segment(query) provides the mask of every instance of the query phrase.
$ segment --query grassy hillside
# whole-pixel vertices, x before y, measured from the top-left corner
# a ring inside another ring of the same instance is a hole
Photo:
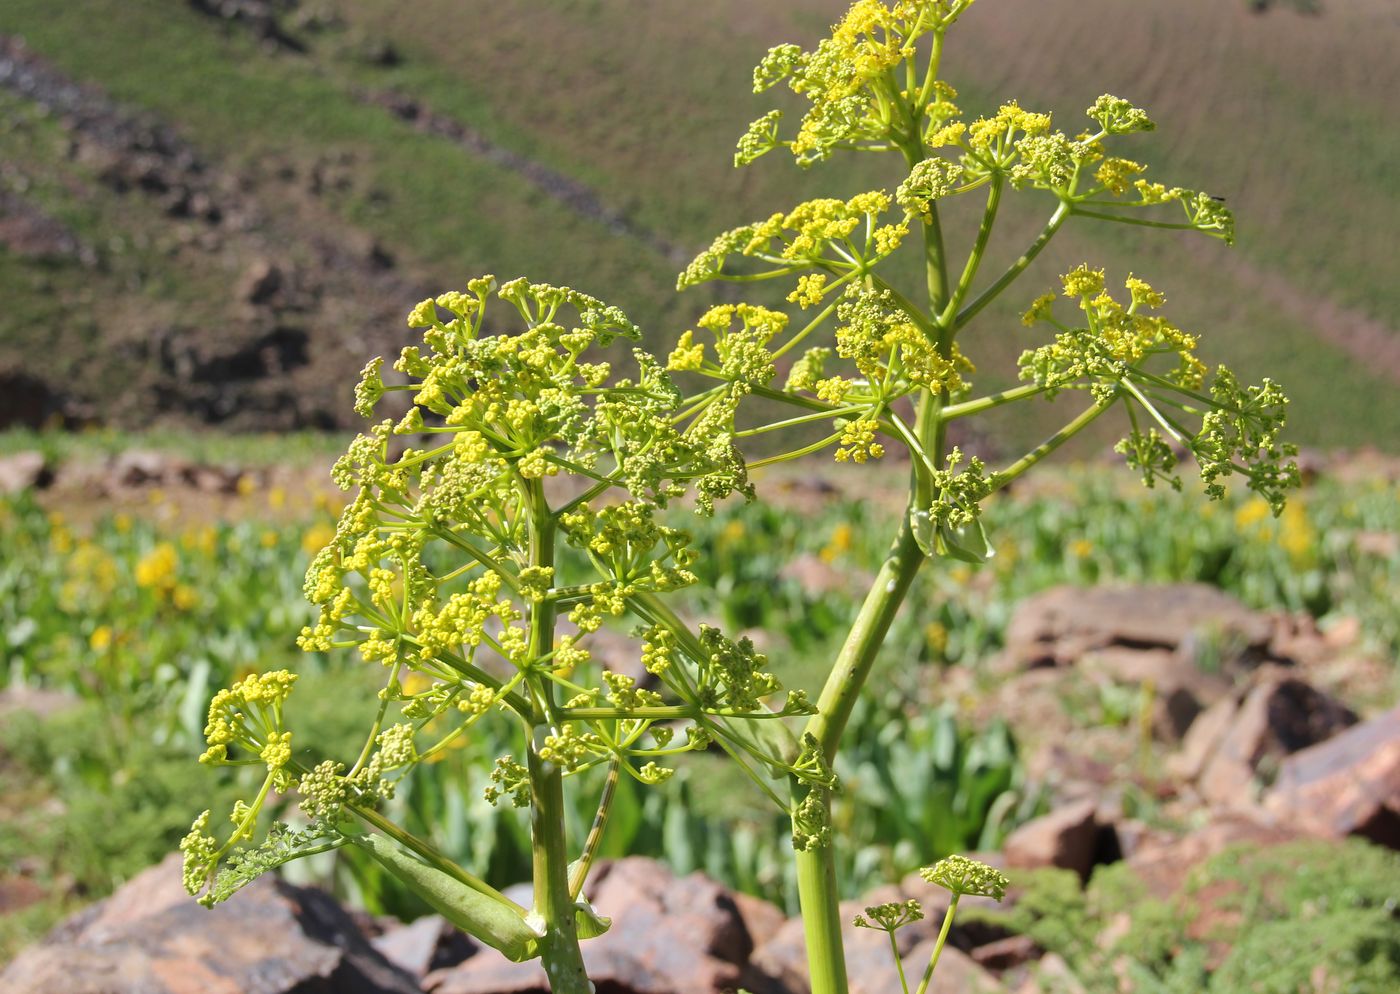
[[[61,370],[64,398],[105,419],[195,416],[243,427],[343,422],[345,380],[365,352],[400,340],[400,313],[422,292],[485,270],[563,281],[622,303],[663,347],[709,299],[670,291],[678,259],[724,229],[818,192],[897,183],[874,162],[832,164],[804,174],[775,155],[741,172],[729,166],[733,140],[765,105],[748,93],[749,68],[771,43],[815,40],[845,0],[717,0],[701,5],[594,0],[493,3],[476,0],[271,2],[278,30],[205,16],[181,0],[8,0],[0,9],[0,35],[25,37],[30,56],[169,126],[199,157],[216,193],[232,204],[217,225],[173,217],[161,197],[112,186],[96,156],[72,152],[101,139],[3,87],[0,190],[67,228],[88,251],[39,257],[7,248],[0,205],[0,369]],[[970,109],[990,109],[1007,97],[1054,111],[1068,130],[1091,99],[1108,89],[1149,107],[1160,126],[1139,147],[1161,177],[1225,196],[1241,220],[1235,251],[1196,239],[1092,227],[1067,232],[984,327],[994,362],[983,364],[982,383],[1006,382],[1027,335],[1011,315],[1066,267],[1085,258],[1162,283],[1181,322],[1208,335],[1211,355],[1278,376],[1295,396],[1294,434],[1308,444],[1400,446],[1400,408],[1389,402],[1400,379],[1400,290],[1387,244],[1400,224],[1400,134],[1386,123],[1386,95],[1400,88],[1393,52],[1400,28],[1386,0],[1327,5],[1323,16],[1251,15],[1246,4],[1206,0],[985,0],[970,12],[949,49],[948,70]],[[254,370],[245,386],[186,388],[179,363],[147,344],[160,333],[191,353],[210,378],[232,341],[257,365],[289,333],[302,345]],[[1030,200],[997,249],[1010,257],[1046,205]],[[290,289],[250,303],[249,282],[272,263]],[[133,385],[114,406],[100,385],[114,377]]]

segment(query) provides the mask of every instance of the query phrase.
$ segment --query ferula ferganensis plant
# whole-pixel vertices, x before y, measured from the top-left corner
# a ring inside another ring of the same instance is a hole
[[[1013,101],[986,118],[964,115],[940,70],[945,38],[974,0],[859,0],[816,48],[774,47],[753,73],[758,93],[784,83],[808,105],[794,130],[777,109],[759,118],[738,143],[737,165],[782,148],[806,168],[845,151],[897,153],[904,178],[894,189],[799,204],[720,235],[679,277],[680,289],[712,280],[782,280],[789,310],[739,303],[708,309],[662,362],[638,347],[623,364],[599,350],[641,334],[620,310],[569,288],[483,277],[415,307],[407,320],[423,342],[403,349],[386,381],[382,359],[366,365],[354,406],[369,419],[386,393],[407,394],[408,414],[375,423],[334,467],[334,479],[354,495],[307,575],[306,594],[321,612],[300,643],[317,652],[354,650],[385,675],[359,755],[306,760],[293,748],[287,704],[296,676],[284,671],[248,677],[213,699],[203,763],[264,766],[261,790],[216,821],[205,811],[184,841],[186,886],[212,905],[260,873],[296,857],[348,845],[362,848],[459,927],[516,961],[539,957],[557,994],[588,992],[579,943],[609,927],[587,901],[588,877],[620,775],[665,789],[669,757],[694,749],[723,749],[789,817],[813,994],[847,991],[830,806],[841,785],[832,769],[847,721],[916,572],[933,558],[980,562],[990,556],[983,502],[1102,416],[1118,410],[1127,422],[1118,450],[1146,483],[1179,486],[1178,452],[1189,452],[1212,499],[1238,479],[1278,510],[1299,476],[1281,432],[1287,400],[1269,379],[1253,387],[1197,358],[1198,339],[1163,316],[1164,296],[1139,277],[1081,264],[1025,306],[1023,322],[1046,336],[1020,358],[1021,387],[976,396],[967,333],[1068,222],[1119,223],[1233,239],[1232,216],[1214,196],[1156,182],[1118,149],[1155,125],[1144,111],[1113,95],[1098,98],[1073,136]],[[748,469],[829,451],[837,461],[876,463],[893,447],[908,455],[907,510],[817,699],[781,686],[750,641],[683,620],[667,595],[696,582],[690,538],[670,518],[674,501],[707,515],[719,499],[754,496]],[[524,908],[381,813],[397,782],[487,719],[514,727],[517,751],[496,761],[488,798],[530,809],[534,871],[532,908]],[[964,456],[946,440],[951,422],[1063,394],[1083,397],[1076,414],[1035,448],[997,468]],[[917,992],[925,992],[961,896],[1002,897],[1007,879],[981,863],[951,855],[922,872],[953,896]],[[1045,202],[1045,225],[1003,271],[982,274],[1002,200],[1018,192]],[[591,664],[590,635],[613,620],[630,625],[639,665],[657,678],[656,691]],[[595,766],[607,769],[591,829],[580,839],[565,833],[564,779]],[[983,216],[968,246],[948,245],[939,216],[944,200],[980,196]],[[855,924],[887,931],[903,979],[894,931],[924,915],[917,902],[870,907]],[[274,794],[297,798],[301,819],[260,832],[258,819]],[[917,255],[926,276],[918,293],[888,275],[897,253]],[[779,439],[777,454],[747,462],[741,446],[758,435]],[[777,421],[755,423],[748,398],[792,409]],[[712,384],[687,396],[671,374]]]

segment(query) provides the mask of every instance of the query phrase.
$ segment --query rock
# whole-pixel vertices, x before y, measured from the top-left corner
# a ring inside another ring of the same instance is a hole
[[[1230,806],[1253,801],[1255,777],[1286,756],[1324,740],[1357,721],[1356,715],[1348,708],[1299,679],[1269,673],[1248,690],[1243,699],[1225,698],[1189,731],[1184,744],[1183,757],[1172,769],[1194,780],[1198,793],[1207,801],[1215,805]]]
[[[999,972],[1014,968],[1036,959],[1041,951],[1033,939],[1024,935],[1013,935],[974,948],[970,954],[973,961],[984,968]]]
[[[180,857],[176,854],[134,878],[112,896],[63,923],[40,944],[23,951],[0,976],[0,988],[9,994],[374,994],[418,994],[418,984],[372,949],[332,898],[314,889],[296,887],[266,875],[228,902],[209,912],[196,906],[181,885]]]
[[[423,978],[431,971],[456,966],[475,954],[481,946],[437,914],[419,918],[412,923],[392,925],[370,939],[372,946],[391,963],[415,978]]]
[[[0,916],[8,915],[40,902],[48,896],[48,892],[34,880],[26,876],[19,875],[15,876],[5,875],[0,877]]]
[[[732,896],[752,946],[756,948],[769,940],[780,930],[787,920],[782,910],[772,903],[751,895],[735,891]]]
[[[265,305],[274,298],[284,285],[285,278],[281,268],[267,259],[258,259],[249,266],[240,279],[236,291],[237,298],[253,306]]]
[[[949,945],[944,946],[928,989],[929,994],[995,994],[1006,991],[993,975],[979,965],[968,955]],[[884,940],[885,958],[890,965],[883,975],[852,973],[850,988],[852,994],[887,994],[898,989],[899,982],[888,947],[888,941]],[[921,975],[936,945],[935,940],[926,940],[906,955],[906,973]]]
[[[179,476],[184,466],[178,460],[163,453],[147,450],[127,450],[116,455],[111,461],[109,471],[110,482],[119,487],[136,487],[162,484]]]
[[[1225,641],[1244,650],[1266,647],[1274,630],[1269,618],[1250,610],[1233,597],[1203,583],[1147,586],[1090,588],[1056,587],[1027,599],[1017,606],[1007,630],[1002,665],[1014,669],[1043,665],[1067,665],[1091,651],[1117,645],[1138,649],[1159,648],[1174,650],[1187,646],[1193,633]]]
[[[29,713],[41,718],[46,718],[79,705],[79,699],[73,692],[13,685],[0,690],[0,719],[10,719],[18,713]]]
[[[1332,654],[1333,648],[1310,615],[1300,614],[1281,614],[1274,619],[1275,630],[1269,646],[1269,655],[1280,660],[1287,660],[1296,665],[1316,664]]]
[[[857,901],[841,902],[842,929],[851,994],[884,994],[899,990],[899,979],[888,938],[883,931],[855,928],[850,920],[868,905],[904,898],[896,888],[882,888]],[[809,988],[805,937],[801,918],[790,919],[771,940],[755,952],[750,964],[763,986],[794,994],[806,994]],[[943,950],[930,992],[995,991],[1001,989],[992,976],[949,942]],[[946,906],[946,891],[941,905],[925,907],[926,918],[896,932],[899,949],[906,962],[906,970],[918,977],[928,962]]]
[[[655,860],[633,856],[600,868],[590,890],[591,901],[600,914],[613,918],[609,932],[583,943],[584,960],[591,980],[601,989],[638,994],[704,994],[736,988],[754,945],[734,897],[727,890],[697,873],[680,879]],[[548,992],[546,976],[538,962],[512,964],[494,950],[485,949],[453,969],[432,971],[424,980],[424,988],[432,994],[521,994],[528,991]]]
[[[1083,800],[1064,806],[1019,827],[1006,838],[1003,849],[1008,866],[1016,868],[1056,867],[1073,870],[1086,880],[1096,862],[1100,828],[1096,816],[1096,803],[1092,800]]]
[[[1353,727],[1325,741],[1294,753],[1280,764],[1279,775],[1265,799],[1265,808],[1282,820],[1308,831],[1334,838],[1357,835],[1394,849],[1400,849],[1400,707]]]
[[[24,451],[7,456],[0,457],[0,495],[9,495],[44,486],[51,481],[53,476],[42,453],[33,451]]]

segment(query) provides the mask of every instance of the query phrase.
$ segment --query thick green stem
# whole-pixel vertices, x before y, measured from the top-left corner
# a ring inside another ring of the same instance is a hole
[[[911,470],[909,506],[896,537],[840,651],[805,730],[816,737],[829,761],[834,760],[842,735],[886,635],[925,557],[912,533],[911,513],[927,507],[931,499],[929,475],[916,462]],[[796,853],[800,910],[803,917],[812,994],[844,994],[848,991],[833,848],[833,841]],[[940,219],[935,205],[923,227],[929,313],[937,315],[947,306],[950,290]],[[939,465],[944,460],[946,423],[940,414],[950,399],[946,390],[938,394],[923,394],[918,401],[915,428],[922,449]],[[955,328],[939,327],[936,345],[945,358],[951,354]],[[923,156],[922,145],[912,144],[901,148],[911,169]],[[813,788],[822,807],[826,824],[830,823],[831,792]],[[795,784],[794,795],[801,795],[805,789]],[[803,798],[796,796],[794,810]]]
[[[861,608],[818,700],[818,713],[810,718],[805,730],[817,738],[828,758],[835,755],[843,732],[889,628],[923,560],[906,513],[897,536]],[[847,985],[833,847],[833,842],[796,853],[799,900],[804,926],[812,994],[846,994]],[[818,791],[829,824],[831,797],[828,791]],[[921,408],[933,406],[929,396]]]
[[[568,868],[562,769],[539,756],[541,744],[548,734],[554,717],[553,686],[549,680],[531,679],[537,710],[533,739],[528,750],[528,771],[531,787],[531,820],[533,863],[534,905],[532,922],[540,932],[540,956],[554,994],[591,994],[579,945]],[[538,480],[525,485],[531,505],[530,558],[532,566],[553,568],[557,530]],[[530,616],[530,657],[536,660],[553,650],[555,604],[546,600],[533,604]]]
[[[591,994],[579,945],[568,871],[568,858],[565,844],[562,772],[557,765],[539,758],[537,748],[531,747],[528,765],[532,791],[532,834],[535,926],[544,933],[540,938],[540,954],[553,994]],[[543,738],[542,729],[537,732],[537,739]]]

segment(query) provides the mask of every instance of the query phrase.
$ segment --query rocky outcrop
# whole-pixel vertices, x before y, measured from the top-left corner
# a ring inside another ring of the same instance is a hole
[[[1280,765],[1278,775],[1264,802],[1267,809],[1282,821],[1320,835],[1336,838],[1354,835],[1400,850],[1400,707],[1286,757]]]
[[[117,893],[64,923],[40,944],[22,952],[0,976],[0,988],[8,994],[418,994],[414,980],[374,950],[335,901],[315,889],[299,888],[267,875],[246,888],[238,897],[209,912],[194,905],[181,884],[180,858],[176,854],[132,880]]]

